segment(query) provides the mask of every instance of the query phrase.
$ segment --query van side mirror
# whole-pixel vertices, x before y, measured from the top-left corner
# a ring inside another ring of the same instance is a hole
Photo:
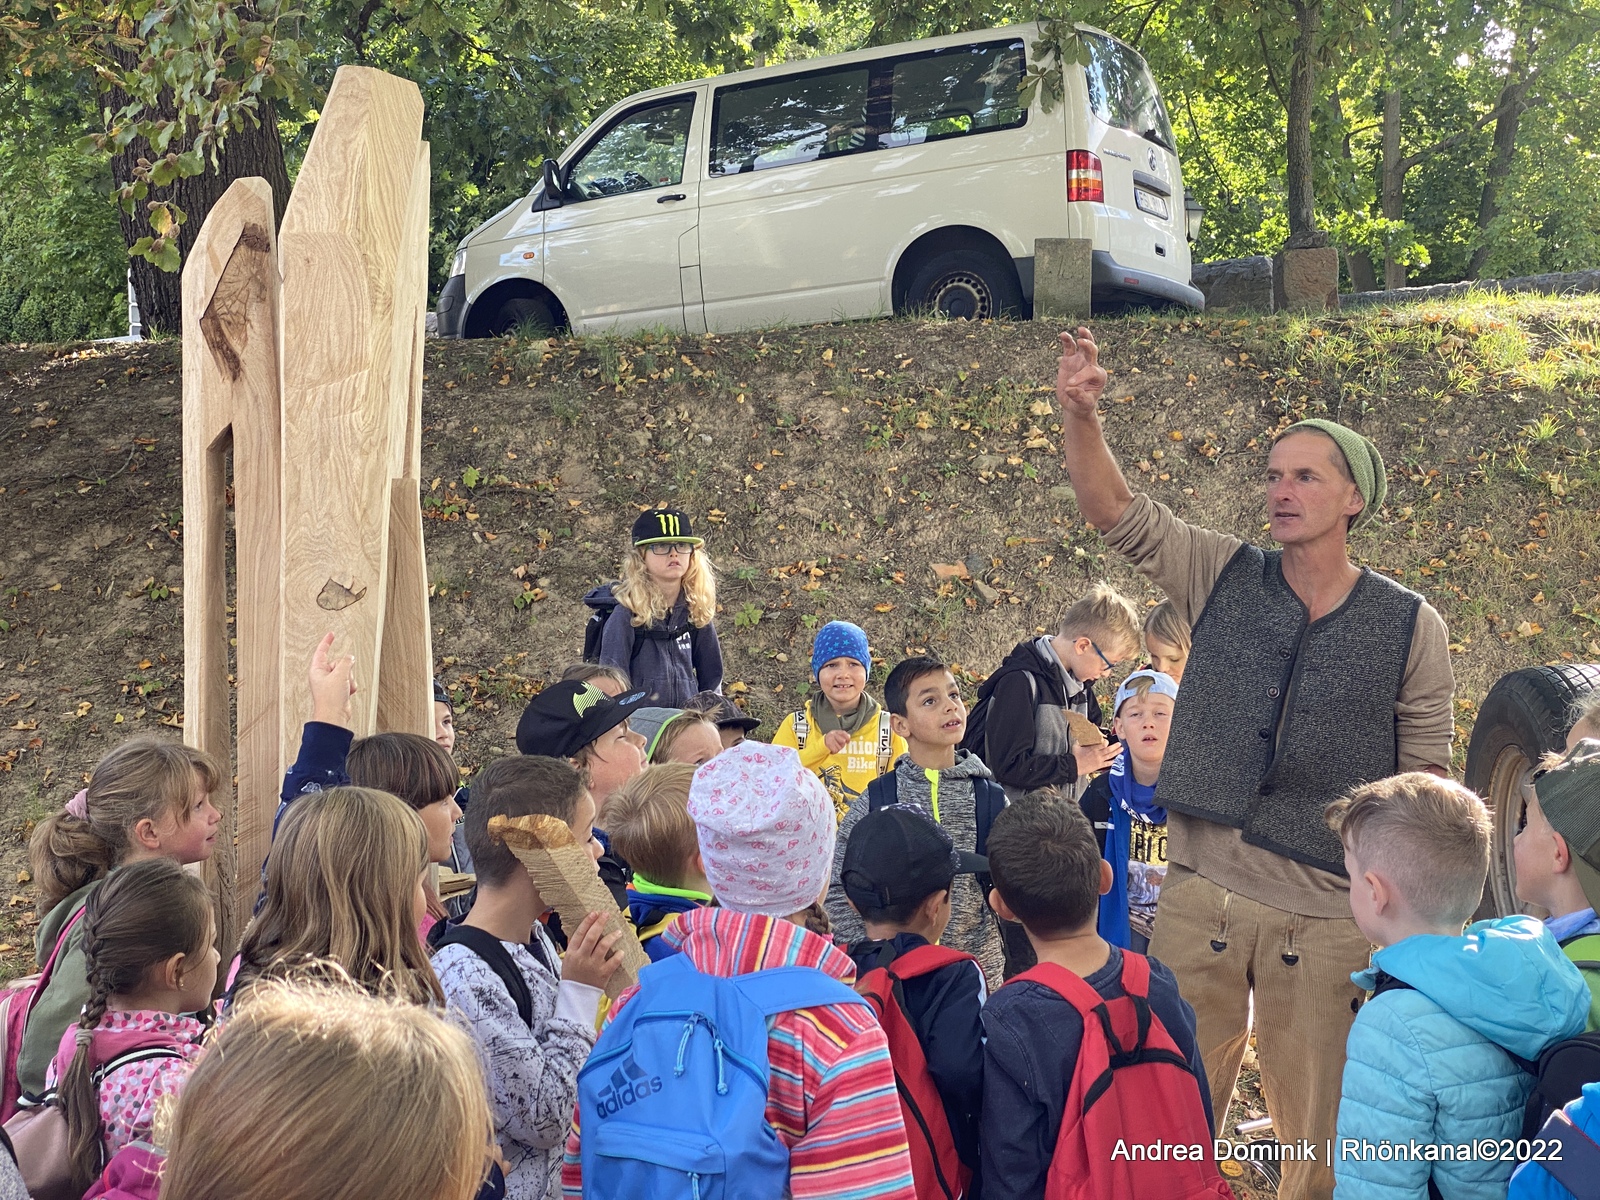
[[[547,157],[543,163],[543,175],[544,203],[542,207],[548,208],[561,207],[564,200],[564,188],[561,171],[555,159]]]

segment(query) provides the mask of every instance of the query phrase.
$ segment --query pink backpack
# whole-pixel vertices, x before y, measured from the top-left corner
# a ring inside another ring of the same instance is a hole
[[[0,1064],[0,1125],[9,1120],[17,1113],[21,1090],[18,1074],[19,1061],[26,1025],[36,1004],[51,981],[56,964],[73,930],[84,915],[85,908],[81,904],[78,909],[63,925],[50,955],[35,982],[8,990],[0,1000],[0,1027],[4,1034],[3,1060]]]
[[[85,1195],[84,1200],[157,1200],[165,1157],[156,1148],[145,1142],[133,1142],[121,1148],[111,1159],[100,1178]]]
[[[4,1125],[25,1183],[33,1200],[79,1200],[80,1193],[73,1187],[67,1118],[52,1089],[40,1105],[24,1107]],[[105,1079],[119,1068],[155,1058],[182,1058],[178,1042],[169,1034],[149,1031],[97,1032],[89,1049],[96,1095]],[[141,1145],[136,1143],[117,1151],[100,1183],[107,1181],[111,1167],[121,1163],[116,1178],[125,1193],[131,1183],[142,1176],[132,1167],[137,1154],[124,1163],[124,1152]],[[62,1078],[77,1052],[76,1029],[70,1028],[65,1032],[55,1063],[57,1078]]]

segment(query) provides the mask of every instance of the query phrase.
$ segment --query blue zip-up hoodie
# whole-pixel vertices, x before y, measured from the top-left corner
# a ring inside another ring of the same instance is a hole
[[[1581,976],[1536,918],[1520,915],[1475,923],[1461,936],[1415,935],[1375,952],[1371,968],[1351,975],[1357,985],[1371,990],[1385,974],[1409,986],[1381,991],[1361,1007],[1349,1036],[1334,1150],[1335,1200],[1427,1200],[1430,1172],[1445,1200],[1502,1200],[1514,1161],[1429,1161],[1393,1155],[1386,1161],[1376,1157],[1380,1143],[1391,1147],[1464,1145],[1482,1139],[1517,1139],[1533,1077],[1507,1054],[1534,1061],[1549,1044],[1583,1030],[1590,996]],[[1346,1143],[1373,1147],[1368,1158]]]

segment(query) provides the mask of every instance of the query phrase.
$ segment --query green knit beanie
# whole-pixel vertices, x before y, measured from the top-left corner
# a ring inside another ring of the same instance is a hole
[[[1540,807],[1549,825],[1566,840],[1571,853],[1574,874],[1591,904],[1600,903],[1600,741],[1583,739],[1554,766],[1533,783]]]
[[[1326,435],[1334,441],[1345,458],[1352,477],[1364,501],[1364,508],[1350,521],[1351,530],[1367,521],[1384,503],[1387,492],[1386,470],[1380,452],[1370,439],[1338,423],[1323,419],[1307,419],[1292,425],[1279,434],[1276,441],[1299,431],[1315,431]]]

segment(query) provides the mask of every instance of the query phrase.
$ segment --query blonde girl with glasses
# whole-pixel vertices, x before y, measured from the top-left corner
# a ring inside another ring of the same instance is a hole
[[[716,592],[714,569],[686,515],[674,509],[657,509],[642,513],[633,526],[631,548],[623,564],[621,582],[596,588],[584,599],[599,615],[608,611],[600,639],[598,663],[625,672],[634,689],[646,692],[650,706],[682,708],[700,691],[721,692],[723,662],[715,626]]]

